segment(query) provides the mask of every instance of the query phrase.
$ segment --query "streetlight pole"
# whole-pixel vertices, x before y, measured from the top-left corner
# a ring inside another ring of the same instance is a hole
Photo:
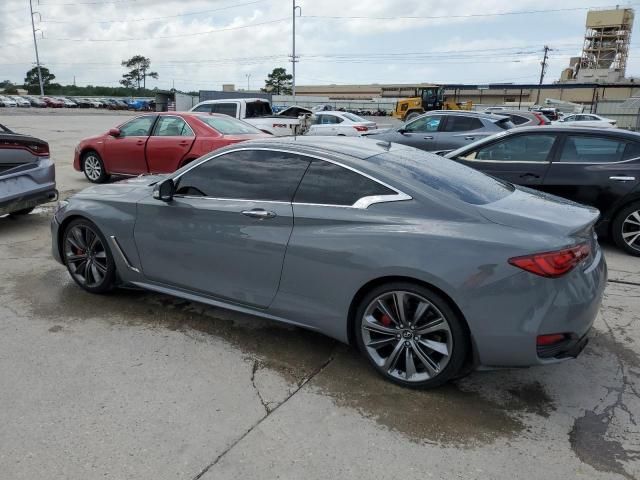
[[[29,0],[31,17],[32,29],[35,50],[36,60],[37,69],[40,89],[40,95],[44,97],[44,92],[43,83],[40,64],[39,57],[37,42],[36,37],[36,31],[34,21],[34,15],[32,3],[32,0]]]
[[[539,104],[540,96],[540,92],[541,86],[543,82],[547,67],[548,55],[549,50],[551,50],[546,44],[544,47],[544,55],[543,59],[541,63],[541,72],[539,82],[539,86],[537,94],[536,103],[537,104]]]
[[[245,74],[245,75],[247,79],[247,91],[250,91],[250,80],[251,74]]]
[[[297,61],[296,50],[296,36],[295,32],[296,22],[296,8],[301,16],[301,7],[296,5],[296,0],[292,0],[292,6],[293,4],[292,13],[292,54],[291,58],[292,64],[292,92],[294,105],[296,100],[296,65]]]

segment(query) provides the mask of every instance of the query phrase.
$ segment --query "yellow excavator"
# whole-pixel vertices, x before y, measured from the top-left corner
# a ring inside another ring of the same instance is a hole
[[[444,87],[440,85],[428,85],[415,88],[415,93],[413,97],[399,99],[395,106],[393,117],[401,120],[405,122],[409,121],[426,112],[434,110],[472,110],[473,106],[472,102],[459,103],[448,101],[444,96]]]

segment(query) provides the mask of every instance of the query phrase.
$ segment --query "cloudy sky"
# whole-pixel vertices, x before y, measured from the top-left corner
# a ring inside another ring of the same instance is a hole
[[[557,79],[568,58],[580,54],[587,7],[611,7],[615,4],[596,0],[363,0],[296,0],[302,12],[296,23],[298,84],[396,83],[434,82],[453,83],[538,82],[543,45],[553,47],[546,82]],[[121,61],[135,54],[148,56],[159,75],[159,80],[149,80],[148,86],[186,90],[219,89],[224,82],[246,87],[248,74],[251,88],[261,87],[268,72],[280,65],[290,70],[292,0],[33,0],[41,62],[55,74],[58,82],[100,85],[116,85],[124,72]],[[29,12],[29,0],[0,0],[0,78],[20,83],[35,60]],[[640,39],[632,44],[627,75],[640,75]],[[638,7],[640,3],[619,2],[623,5]]]

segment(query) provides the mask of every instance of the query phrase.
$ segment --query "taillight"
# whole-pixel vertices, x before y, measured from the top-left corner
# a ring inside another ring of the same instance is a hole
[[[570,271],[591,254],[591,248],[589,244],[583,243],[573,247],[556,251],[540,253],[512,258],[508,260],[510,264],[534,274],[539,275],[544,277],[555,278],[562,276]]]
[[[537,336],[536,343],[539,346],[546,346],[553,345],[559,343],[563,341],[567,338],[567,334],[549,334],[547,335],[541,335]]]
[[[26,144],[27,148],[37,155],[40,156],[48,156],[49,154],[49,145],[45,143],[43,144],[37,144],[33,143],[35,144]]]
[[[539,125],[546,125],[547,123],[546,119],[541,116],[541,115],[534,112],[531,113],[538,119],[539,123]]]
[[[353,128],[360,132],[367,131],[368,131],[368,127],[364,126],[357,125],[353,126]]]

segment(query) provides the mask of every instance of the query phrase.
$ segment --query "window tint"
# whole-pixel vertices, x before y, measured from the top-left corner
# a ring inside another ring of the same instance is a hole
[[[584,136],[570,135],[566,137],[559,161],[564,162],[606,163],[620,161],[627,145],[625,141],[616,139],[592,136]]]
[[[153,135],[158,136],[184,136],[191,137],[195,136],[192,130],[181,117],[169,116],[160,116],[155,126]]]
[[[358,123],[366,122],[368,121],[363,118],[356,115],[348,112],[344,112],[346,113],[343,113],[344,117],[354,122],[360,122]]]
[[[202,104],[204,105],[200,105],[194,108],[192,111],[197,112],[211,112],[211,104]]]
[[[410,132],[434,132],[438,131],[439,126],[443,117],[440,115],[436,116],[428,116],[420,118],[410,123],[405,126],[405,131]]]
[[[247,123],[237,119],[227,116],[222,117],[218,116],[206,116],[202,115],[197,117],[203,122],[210,126],[220,133],[232,135],[241,134],[254,134],[263,133],[262,131]]]
[[[155,119],[155,116],[143,116],[132,120],[124,125],[120,127],[121,137],[137,136],[148,136],[152,125]]]
[[[295,195],[294,202],[303,203],[350,206],[363,197],[375,195],[392,195],[396,192],[362,175],[335,164],[319,160],[314,160],[309,167]]]
[[[529,120],[528,118],[518,115],[514,114],[510,114],[509,117],[514,125],[521,125],[528,122]]]
[[[437,191],[448,197],[456,199],[470,204],[481,205],[497,201],[507,196],[514,191],[513,185],[493,178],[479,171],[460,164],[454,161],[419,150],[409,148],[370,157],[366,160],[384,167],[400,183],[405,184],[418,191],[427,189],[429,194]]]
[[[446,122],[445,131],[451,132],[464,131],[469,131],[483,128],[483,124],[481,120],[477,118],[468,116],[449,115]]]
[[[238,105],[234,103],[219,103],[215,104],[211,104],[211,113],[217,113],[227,115],[235,118],[237,116],[236,114]]]
[[[218,198],[277,201],[290,201],[309,163],[305,158],[294,154],[261,150],[244,150],[229,153],[212,159],[188,171],[179,178],[176,192],[180,195],[203,196]]]
[[[336,116],[330,115],[325,115],[327,114],[323,115],[318,115],[317,119],[316,124],[323,125],[329,125],[341,123],[344,120]]]
[[[479,149],[476,154],[475,159],[480,160],[505,161],[531,161],[542,162],[546,161],[556,137],[553,135],[530,134],[528,135],[517,135]]]
[[[634,142],[629,142],[626,147],[623,156],[623,160],[638,158],[640,157],[640,143]]]
[[[272,115],[272,111],[269,103],[265,101],[258,101],[246,103],[245,118],[252,118],[269,115]]]

